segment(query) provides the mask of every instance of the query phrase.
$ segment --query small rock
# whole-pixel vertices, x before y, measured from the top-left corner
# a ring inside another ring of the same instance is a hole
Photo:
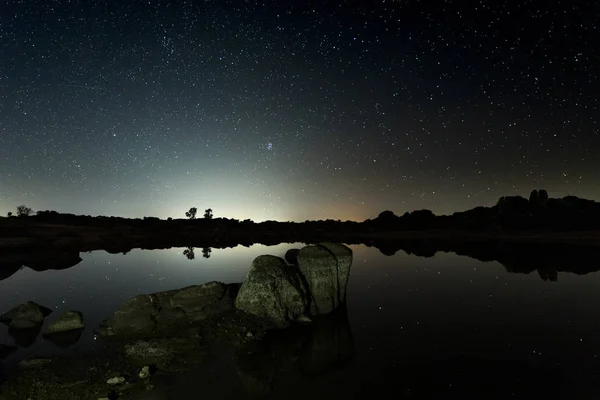
[[[125,378],[121,376],[117,377],[114,377],[107,380],[107,384],[112,385],[116,385],[121,384],[125,382]]]
[[[253,332],[247,332],[246,337],[248,338],[252,338],[255,336],[251,333]]]
[[[144,366],[138,374],[141,379],[145,379],[149,377],[150,375],[150,367],[148,366]]]
[[[309,324],[313,322],[312,321],[308,316],[303,314],[303,315],[298,316],[296,320],[297,323],[305,324]]]
[[[8,312],[0,316],[0,320],[9,324],[10,329],[29,329],[39,327],[43,322],[45,316],[49,314],[50,310],[32,301],[29,301],[14,308]]]
[[[36,306],[42,313],[44,317],[48,316],[53,311],[48,308],[31,301],[29,301],[20,305],[1,315],[0,316],[0,321],[8,325],[11,321],[17,317],[17,312],[21,307],[26,305],[29,306]]]
[[[51,358],[35,357],[23,360],[18,364],[22,368],[37,368],[42,367],[52,362]]]
[[[82,313],[75,311],[71,310],[67,310],[55,321],[49,325],[46,329],[44,333],[47,334],[63,332],[80,329],[84,328]]]

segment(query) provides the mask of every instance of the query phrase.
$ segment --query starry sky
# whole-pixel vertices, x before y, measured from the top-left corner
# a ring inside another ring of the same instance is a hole
[[[600,3],[592,1],[526,1],[307,0],[99,1],[4,0],[0,5],[0,213],[4,215],[22,203],[39,210],[95,215],[182,217],[189,207],[212,208],[216,217],[261,220],[349,219],[362,221],[388,209],[398,213],[425,208],[444,215],[479,205],[493,205],[501,195],[528,195],[532,188],[546,188],[552,198],[569,194],[600,199],[600,77]]]

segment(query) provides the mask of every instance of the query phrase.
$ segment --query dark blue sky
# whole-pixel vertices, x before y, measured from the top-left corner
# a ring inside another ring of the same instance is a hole
[[[0,213],[5,214],[23,202],[33,208],[94,215],[181,217],[189,207],[212,208],[217,217],[290,220],[326,218],[363,220],[389,208],[397,213],[425,207],[442,214],[493,203],[500,195],[527,194],[534,188],[546,188],[553,197],[569,194],[598,199],[600,195],[600,149],[599,102],[600,7],[596,2],[528,1],[513,2],[321,1],[242,1],[163,2],[151,1],[10,1],[0,4]]]

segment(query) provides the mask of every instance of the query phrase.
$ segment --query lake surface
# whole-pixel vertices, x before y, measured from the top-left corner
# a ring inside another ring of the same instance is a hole
[[[351,245],[354,257],[348,289],[347,320],[342,329],[352,345],[333,365],[322,365],[308,374],[307,369],[281,377],[268,396],[272,398],[364,398],[376,394],[407,398],[428,398],[433,395],[477,395],[489,398],[523,398],[532,396],[550,398],[597,398],[600,392],[600,277],[598,273],[582,275],[559,273],[556,282],[544,281],[538,273],[509,273],[499,262],[484,262],[451,253],[437,253],[434,257],[424,258],[399,252],[392,256],[383,255],[377,249],[361,245]],[[0,282],[0,313],[30,299],[53,310],[44,323],[52,322],[63,310],[72,309],[83,312],[87,326],[79,341],[64,350],[40,337],[29,347],[19,349],[0,362],[8,372],[23,358],[86,350],[99,346],[93,330],[125,300],[138,294],[167,290],[216,280],[227,283],[242,282],[254,257],[263,254],[284,255],[289,248],[300,248],[302,244],[282,244],[275,246],[258,245],[225,249],[212,249],[208,258],[203,257],[202,249],[195,249],[195,259],[189,259],[185,248],[161,250],[135,250],[125,255],[98,251],[80,254],[84,261],[69,269],[38,272],[24,268]],[[245,384],[231,355],[225,354],[200,373],[183,376],[172,383],[183,393],[194,388],[213,398],[247,398]],[[4,325],[0,329],[0,344],[12,345],[13,341]]]

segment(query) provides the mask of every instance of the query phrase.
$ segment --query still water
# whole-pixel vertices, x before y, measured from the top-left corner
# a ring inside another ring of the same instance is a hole
[[[484,262],[451,253],[437,253],[434,257],[423,258],[400,251],[392,256],[383,255],[377,249],[361,245],[351,245],[354,257],[348,289],[346,334],[353,343],[335,362],[307,373],[307,369],[280,377],[268,396],[272,398],[327,398],[336,397],[363,398],[376,394],[407,398],[428,398],[433,395],[478,395],[494,398],[542,396],[549,398],[597,398],[600,392],[600,275],[593,273],[582,275],[559,273],[557,282],[543,281],[537,273],[524,274],[510,273],[498,262]],[[253,258],[262,254],[284,255],[289,248],[300,248],[302,244],[282,244],[275,246],[258,245],[206,251],[195,249],[195,257],[190,257],[189,249],[135,250],[127,254],[109,254],[103,251],[81,254],[83,261],[69,269],[38,272],[24,268],[0,282],[0,314],[29,299],[54,310],[45,323],[52,322],[63,310],[74,309],[83,312],[86,327],[79,341],[64,350],[40,337],[29,347],[19,349],[0,362],[8,372],[23,358],[92,349],[99,344],[93,330],[125,300],[138,294],[167,290],[216,280],[227,283],[242,282]],[[180,377],[173,382],[182,392],[200,387],[203,394],[215,398],[245,398],[246,392],[236,364],[229,355],[225,355],[200,373]],[[0,326],[0,344],[13,345],[6,326]]]

